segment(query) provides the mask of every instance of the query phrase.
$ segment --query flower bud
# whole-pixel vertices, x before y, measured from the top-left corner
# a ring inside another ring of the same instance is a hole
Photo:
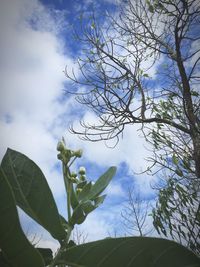
[[[80,181],[85,181],[86,179],[86,175],[81,175],[80,177]]]
[[[86,171],[85,167],[80,167],[79,170],[79,174],[81,175],[85,175]]]
[[[83,152],[80,148],[79,150],[75,151],[74,152],[74,156],[81,158],[80,157],[82,156]]]
[[[70,179],[72,183],[78,183],[78,180],[76,178],[72,177],[68,178]]]
[[[78,175],[74,172],[72,172],[71,175],[71,177],[76,178],[77,176]]]
[[[65,146],[63,142],[64,141],[59,141],[57,145],[57,150],[61,152],[65,150]]]
[[[57,157],[59,160],[63,160],[63,158],[60,152],[57,156]]]
[[[78,193],[80,193],[82,190],[82,188],[77,188],[76,191]]]

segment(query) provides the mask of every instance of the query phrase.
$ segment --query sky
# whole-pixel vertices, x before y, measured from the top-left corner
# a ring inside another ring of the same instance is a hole
[[[88,241],[104,238],[115,233],[122,236],[125,232],[122,225],[120,213],[127,198],[127,188],[134,186],[135,191],[140,191],[143,198],[153,203],[155,198],[155,192],[150,186],[157,178],[145,175],[136,175],[135,173],[143,171],[147,166],[146,159],[150,152],[146,149],[147,145],[144,140],[139,134],[138,128],[132,126],[125,129],[124,134],[117,147],[110,149],[103,142],[93,143],[83,141],[67,130],[72,122],[78,126],[80,117],[92,122],[97,119],[91,110],[87,109],[76,102],[73,96],[65,94],[65,90],[71,86],[64,73],[66,65],[69,69],[74,68],[75,73],[79,75],[79,70],[75,62],[77,55],[81,52],[79,45],[72,37],[72,26],[78,27],[78,17],[83,11],[87,14],[94,3],[99,15],[104,9],[115,11],[115,7],[110,0],[94,1],[89,0],[81,1],[65,1],[59,0],[55,1],[21,0],[0,0],[0,75],[1,84],[0,93],[0,158],[2,158],[8,146],[25,154],[37,163],[45,175],[56,200],[60,213],[66,216],[65,195],[64,185],[62,179],[60,162],[58,162],[56,147],[59,140],[64,137],[69,148],[76,149],[83,149],[83,156],[73,167],[85,166],[90,180],[96,180],[110,166],[117,166],[117,173],[106,191],[108,197],[100,208],[88,216],[80,230],[87,234]],[[37,241],[42,246],[58,247],[56,241],[51,238],[45,230],[33,223],[21,210],[20,217],[24,230],[32,240]]]

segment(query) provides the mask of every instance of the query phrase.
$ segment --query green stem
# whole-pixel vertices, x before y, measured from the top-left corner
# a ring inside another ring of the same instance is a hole
[[[67,206],[68,220],[68,222],[71,217],[70,197],[71,193],[71,187],[72,185],[69,178],[70,178],[70,174],[69,167],[66,167],[64,163],[63,164],[63,175],[65,187],[66,192],[67,196]]]
[[[67,236],[64,243],[60,248],[58,252],[53,260],[49,266],[49,267],[53,267],[57,265],[58,263],[58,261],[60,257],[62,254],[63,250],[65,250],[68,243],[71,235],[72,229],[70,226],[68,229]]]
[[[68,221],[69,221],[71,217],[71,203],[70,199],[71,191],[71,187],[73,186],[69,178],[70,178],[70,171],[68,165],[67,168],[63,162],[62,166],[64,182],[67,196],[67,203]],[[56,266],[59,259],[64,249],[66,248],[69,241],[71,235],[72,229],[69,225],[68,227],[67,236],[63,244],[60,248],[58,252],[53,260],[49,266],[49,267],[53,267]]]

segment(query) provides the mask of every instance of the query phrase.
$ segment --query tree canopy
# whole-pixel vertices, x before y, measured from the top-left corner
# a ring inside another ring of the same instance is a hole
[[[73,82],[77,89],[71,91],[79,102],[91,108],[98,118],[96,123],[81,121],[82,128],[80,132],[72,126],[71,131],[86,140],[94,141],[115,139],[118,141],[127,125],[139,124],[146,140],[152,144],[152,166],[156,166],[156,171],[167,170],[165,188],[169,188],[171,179],[188,193],[188,200],[195,192],[195,197],[199,198],[200,178],[200,99],[199,95],[200,67],[200,35],[199,31],[200,19],[200,5],[198,0],[170,0],[164,1],[150,0],[128,0],[122,2],[115,14],[107,13],[103,19],[96,16],[94,12],[89,19],[82,21],[82,30],[75,35],[82,48],[82,55],[77,61],[81,74],[77,78],[75,74],[70,76],[66,68],[66,74]],[[192,205],[192,209],[195,210],[194,220],[199,222],[199,206]],[[172,226],[160,217],[160,221],[156,221],[163,228]],[[165,202],[172,201],[171,197],[175,192],[171,195],[167,193]],[[162,209],[163,214],[167,211]]]

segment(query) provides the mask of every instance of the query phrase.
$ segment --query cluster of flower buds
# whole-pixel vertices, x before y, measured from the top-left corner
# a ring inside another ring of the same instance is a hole
[[[59,160],[60,160],[66,165],[67,165],[72,157],[79,158],[82,156],[82,150],[78,150],[74,151],[66,148],[66,145],[64,139],[63,140],[58,142],[57,148],[58,152],[59,152],[57,156]],[[78,173],[74,172],[72,172],[68,178],[74,185],[75,187],[75,192],[78,194],[82,191],[83,187],[88,183],[86,179],[86,171],[85,167],[80,167]]]
[[[70,180],[74,183],[78,184],[86,181],[86,171],[85,167],[80,167],[79,170],[78,175],[74,172],[72,172],[70,176]]]
[[[86,179],[86,169],[84,167],[80,167],[79,169],[79,173],[80,181],[85,181]]]
[[[70,160],[72,157],[76,157],[80,158],[82,155],[82,151],[81,149],[76,151],[71,150],[66,148],[66,146],[64,140],[60,141],[59,141],[57,145],[57,151],[59,151],[59,154],[57,155],[58,159],[62,161],[63,163],[67,164]]]

